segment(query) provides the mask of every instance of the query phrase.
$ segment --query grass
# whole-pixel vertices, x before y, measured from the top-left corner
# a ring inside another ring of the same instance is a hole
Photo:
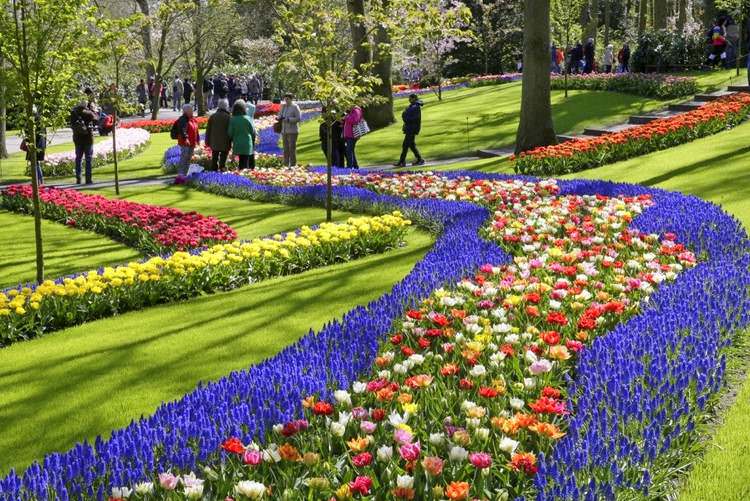
[[[429,234],[413,229],[407,235],[407,246],[382,254],[293,276],[275,279],[226,293],[197,298],[180,304],[153,308],[83,325],[0,350],[0,422],[2,426],[0,437],[0,475],[11,468],[21,469],[48,452],[65,450],[78,441],[93,439],[153,411],[161,402],[177,399],[194,388],[199,381],[212,380],[265,359],[308,332],[341,315],[356,305],[362,305],[380,296],[405,275],[434,243]]]
[[[294,230],[300,226],[317,224],[325,219],[325,211],[319,208],[299,208],[276,204],[250,203],[241,200],[219,197],[180,186],[157,185],[138,188],[126,188],[121,191],[121,198],[157,205],[169,206],[217,217],[237,230],[239,239],[250,239],[282,231]],[[49,221],[43,221],[43,239],[45,251],[45,276],[53,278],[98,267],[126,262],[143,256],[136,251],[102,236]],[[35,280],[35,245],[33,229],[33,219],[29,216],[0,211],[0,225],[4,230],[0,235],[0,248],[4,248],[3,261],[0,267],[0,287]],[[333,216],[335,220],[344,220],[353,214],[335,210]],[[111,198],[115,198],[114,188],[99,192]]]
[[[155,177],[162,175],[161,165],[164,153],[167,148],[176,144],[167,133],[151,134],[151,143],[147,149],[135,157],[119,162],[119,175],[121,180],[127,179]],[[29,182],[29,178],[25,176],[26,163],[24,152],[11,154],[8,159],[0,160],[2,175],[0,175],[0,185],[7,184]],[[114,180],[114,168],[113,163],[93,170],[93,178],[94,182]],[[53,145],[46,152],[54,153],[72,150],[72,143]],[[75,177],[71,176],[62,178],[48,178],[47,181],[52,184],[74,183]],[[111,140],[111,136],[97,139],[97,141]]]
[[[423,155],[428,159],[448,158],[474,154],[477,150],[507,147],[514,143],[520,107],[521,86],[520,82],[501,85],[459,90],[445,93],[442,103],[433,95],[422,96],[424,102],[422,131],[418,138],[418,144]],[[587,126],[619,123],[629,116],[664,106],[664,102],[630,95],[603,92],[571,91],[566,101],[561,91],[554,91],[552,97],[555,124],[559,132],[581,131]],[[400,116],[407,101],[399,98],[395,103],[396,124],[371,133],[360,140],[357,146],[357,155],[361,165],[387,164],[396,161],[400,152],[402,139]],[[298,158],[302,163],[322,164],[324,160],[318,138],[318,122],[313,121],[302,124],[298,146]],[[467,119],[470,137],[467,142]]]
[[[57,277],[106,265],[124,262],[138,258],[140,254],[133,249],[91,232],[72,228],[49,221],[42,221],[43,242],[45,253],[45,276]],[[0,288],[36,280],[34,226],[33,217],[0,210],[0,227],[4,228],[0,233],[0,247],[3,251],[0,267]]]

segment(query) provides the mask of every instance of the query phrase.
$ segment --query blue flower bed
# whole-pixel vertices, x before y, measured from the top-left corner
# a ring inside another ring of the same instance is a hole
[[[648,232],[673,232],[705,260],[656,292],[640,314],[593,342],[584,352],[569,386],[573,411],[568,432],[547,457],[540,457],[537,478],[538,499],[611,499],[619,489],[649,490],[651,467],[673,447],[690,440],[695,415],[724,382],[725,362],[722,350],[731,343],[731,334],[750,324],[750,244],[740,224],[716,206],[694,197],[638,186],[592,181],[561,181],[562,194],[652,195],[657,203],[632,221],[635,227]],[[347,386],[370,368],[378,346],[399,314],[435,289],[457,279],[486,262],[504,264],[511,258],[495,245],[480,238],[479,231],[489,217],[489,211],[470,203],[396,198],[353,187],[333,187],[337,205],[374,210],[399,208],[411,217],[442,229],[435,245],[403,280],[385,295],[363,307],[358,307],[260,364],[200,387],[177,401],[161,405],[154,414],[113,432],[110,439],[80,444],[64,454],[49,454],[41,465],[35,463],[20,477],[12,473],[0,482],[0,500],[51,499],[53,490],[59,499],[90,497],[106,499],[110,486],[131,485],[150,476],[155,471],[188,470],[215,458],[219,444],[228,436],[263,439],[270,425],[300,416],[302,397],[317,392],[329,397],[333,387]],[[273,199],[302,204],[321,204],[326,193],[323,186],[286,188],[260,185],[240,176],[202,173],[192,179],[198,188],[241,198]],[[476,173],[445,173],[490,178],[507,177]]]

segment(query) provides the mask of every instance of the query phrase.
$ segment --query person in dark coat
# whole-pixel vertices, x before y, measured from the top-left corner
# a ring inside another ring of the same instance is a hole
[[[194,88],[189,78],[185,78],[183,82],[183,96],[185,104],[191,104],[192,102],[193,92]]]
[[[34,161],[31,150],[28,146],[31,134],[28,132],[24,134],[24,139],[21,146],[21,149],[26,151],[26,161],[30,163],[30,168],[36,168],[38,184],[40,185],[44,183],[43,174],[43,170],[40,163],[44,161],[47,142],[47,133],[41,122],[41,117],[35,106],[34,110],[36,139],[35,141],[36,151],[36,161]]]
[[[405,167],[408,150],[410,149],[416,158],[416,161],[411,165],[416,166],[423,165],[425,162],[417,148],[415,140],[421,129],[421,109],[423,105],[416,94],[411,94],[409,97],[410,104],[402,113],[404,139],[402,146],[401,156],[399,162],[393,165],[400,167]]]
[[[337,167],[343,167],[345,163],[346,148],[343,138],[343,125],[341,120],[336,120],[332,125],[331,129],[332,143],[332,152],[331,165]],[[328,125],[325,123],[321,123],[319,129],[319,135],[321,148],[327,160],[328,158]],[[325,113],[325,109],[322,109],[323,113]]]
[[[215,108],[214,97],[214,85],[212,80],[204,76],[203,85],[203,98],[206,102],[206,106],[209,110]]]
[[[229,84],[226,78],[222,74],[218,80],[219,81],[214,83],[214,91],[218,98],[219,99],[227,99],[229,92]]]
[[[593,72],[594,68],[595,51],[594,40],[593,38],[589,38],[585,45],[583,49],[583,54],[585,62],[585,66],[584,73],[588,74]]]
[[[71,112],[69,121],[73,134],[73,140],[75,147],[75,167],[76,183],[81,184],[82,161],[85,156],[85,180],[86,184],[92,184],[92,172],[93,144],[94,140],[93,133],[94,128],[97,126],[98,118],[96,114],[90,110],[85,102],[80,102]]]
[[[218,170],[222,172],[226,169],[226,165],[228,153],[231,147],[231,140],[228,134],[229,123],[231,118],[228,101],[223,99],[218,101],[218,109],[209,118],[205,135],[205,145],[211,149],[212,154],[210,170],[214,171]]]

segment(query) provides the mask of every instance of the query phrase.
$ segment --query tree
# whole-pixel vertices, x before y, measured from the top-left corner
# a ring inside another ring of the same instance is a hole
[[[297,74],[303,78],[303,86],[310,97],[321,102],[323,109],[320,121],[327,130],[328,144],[326,212],[327,221],[331,221],[332,209],[332,127],[345,111],[356,105],[363,106],[372,101],[372,88],[378,82],[377,78],[370,75],[370,68],[366,66],[355,68],[352,47],[342,47],[340,40],[341,27],[348,24],[348,12],[333,0],[295,0],[286,2],[278,2],[274,7],[278,18],[277,43],[285,47],[279,63],[281,70]]]
[[[30,158],[37,159],[36,135],[39,128],[64,123],[70,103],[65,97],[75,95],[79,75],[87,68],[93,67],[96,56],[95,44],[91,42],[89,27],[96,21],[87,0],[4,0],[0,15],[0,53],[9,66],[12,76],[19,86],[24,112],[24,131],[26,135]],[[36,276],[38,283],[44,279],[44,262],[39,193],[39,182],[36,166],[32,165],[31,171],[32,185],[32,200],[36,249]]]
[[[550,62],[549,58],[550,36],[550,6],[548,0],[526,0],[524,8],[524,46],[521,114],[516,140],[516,153],[556,143],[557,141],[552,119],[550,92]]]
[[[599,0],[590,0],[589,7],[589,21],[586,27],[586,39],[591,38],[596,41],[597,36],[598,32],[599,20]]]
[[[653,10],[654,28],[658,30],[665,29],[667,28],[667,0],[654,0],[653,6]]]
[[[580,40],[582,33],[581,26],[577,23],[578,13],[583,7],[586,0],[553,0],[551,4],[552,20],[552,33],[556,41],[565,47],[566,55],[574,40]],[[568,68],[564,68],[564,95],[567,100],[568,94]]]
[[[178,62],[185,61],[188,54],[193,51],[197,43],[195,39],[183,44],[180,43],[180,28],[184,26],[190,26],[189,19],[195,9],[195,4],[184,0],[163,0],[154,13],[145,20],[151,26],[150,33],[157,33],[155,45],[153,41],[149,42],[156,47],[156,51],[150,60],[146,61],[147,68],[152,68],[154,75],[154,83],[156,90],[152,96],[152,111],[151,120],[157,120],[159,110],[159,100],[158,89],[167,83],[165,76],[172,73]]]
[[[228,42],[234,40],[240,36],[242,27],[235,4],[233,0],[192,0],[194,6],[190,16],[192,29],[183,38],[183,46],[188,47],[193,46],[193,67],[195,74],[195,84],[196,99],[198,103],[198,114],[202,116],[206,114],[206,105],[203,94],[203,81],[210,73],[225,57],[230,47]]]
[[[381,98],[365,108],[365,116],[372,128],[382,128],[395,122],[395,117],[393,111],[392,72],[393,62],[392,45],[394,36],[393,32],[398,29],[398,25],[393,25],[398,19],[391,15],[393,7],[391,0],[380,0],[379,4],[374,0],[380,17],[377,21],[372,52],[372,73],[377,79],[373,89],[375,95]]]
[[[0,51],[0,159],[8,158],[7,143],[7,107],[9,100],[9,96],[12,97],[15,93],[15,88],[11,73],[4,60]],[[2,172],[0,169],[0,176],[2,176]]]
[[[676,27],[678,32],[683,32],[687,21],[687,0],[678,0],[678,14]]]
[[[470,31],[471,12],[463,3],[450,0],[412,0],[412,4],[403,23],[410,36],[408,40],[407,50],[411,55],[406,64],[422,70],[427,79],[434,83],[438,99],[442,101],[442,85],[445,69],[453,60],[450,54],[456,49],[458,42],[468,42],[473,41],[474,34]]]
[[[640,39],[645,32],[647,25],[647,20],[648,0],[639,0],[638,19],[638,38]]]
[[[155,76],[155,71],[151,61],[153,61],[152,40],[151,22],[144,22],[141,26],[141,32],[142,44],[144,55],[144,59],[146,62],[146,73],[149,78]],[[141,13],[146,19],[150,19],[151,16],[149,0],[134,0]]]
[[[481,56],[482,70],[483,74],[490,74],[490,67],[494,59],[500,60],[502,69],[502,61],[505,57],[505,47],[520,36],[522,28],[522,12],[520,8],[521,4],[520,0],[477,0],[471,5],[472,17],[471,29],[474,33],[474,40],[473,44],[478,50]]]

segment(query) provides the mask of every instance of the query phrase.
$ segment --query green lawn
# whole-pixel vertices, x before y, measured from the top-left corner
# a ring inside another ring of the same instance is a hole
[[[423,121],[422,131],[418,138],[418,145],[425,158],[430,159],[457,157],[475,153],[478,149],[507,147],[514,143],[520,107],[521,86],[520,82],[508,84],[458,90],[445,93],[442,103],[433,95],[421,96],[425,104],[422,113]],[[664,106],[664,102],[623,94],[603,92],[571,91],[567,101],[561,92],[555,91],[552,96],[554,119],[558,132],[581,131],[587,126],[617,123],[626,120],[628,116]],[[392,163],[398,159],[403,137],[401,130],[400,115],[407,101],[401,98],[395,102],[396,124],[369,134],[359,141],[356,154],[362,166]],[[301,163],[322,164],[324,160],[318,138],[318,122],[311,121],[302,125],[298,145],[298,157]],[[467,118],[469,127],[469,134],[467,143]]]
[[[92,440],[151,412],[163,401],[178,399],[201,381],[216,379],[265,359],[307,333],[340,316],[354,306],[365,304],[381,295],[406,274],[434,243],[430,235],[412,228],[407,235],[407,246],[382,254],[301,274],[267,281],[230,292],[198,298],[179,304],[153,308],[83,325],[0,350],[0,422],[2,426],[0,437],[0,475],[12,468],[22,468],[48,452],[65,450],[82,439]]]
[[[148,148],[137,156],[123,161],[119,163],[119,171],[120,179],[129,179],[162,176],[161,164],[165,150],[177,143],[169,137],[169,133],[151,134],[151,142]],[[14,153],[6,160],[1,160],[2,166],[2,175],[0,175],[0,185],[5,184],[24,182],[29,182],[29,178],[24,175],[25,169],[25,153]],[[114,168],[113,163],[93,170],[93,178],[94,182],[114,180]],[[73,149],[72,143],[51,146],[47,151],[51,153],[68,151]],[[48,178],[47,181],[51,184],[74,183],[74,177],[66,178]],[[97,139],[96,141],[111,140],[111,136]]]
[[[100,266],[126,262],[137,258],[141,255],[135,250],[94,233],[68,227],[64,225],[48,221],[42,221],[42,228],[45,257],[46,277],[57,277],[85,270],[94,269]],[[33,217],[0,210],[0,246],[3,250],[2,259],[0,263],[0,288],[24,282],[36,281],[34,226]]]
[[[293,207],[276,204],[252,203],[240,200],[216,196],[179,186],[156,185],[137,188],[124,188],[121,193],[122,198],[157,205],[169,206],[217,217],[237,230],[240,239],[250,239],[282,231],[294,230],[300,226],[317,224],[325,219],[325,211],[319,208]],[[45,276],[53,278],[102,266],[121,263],[141,257],[138,252],[105,237],[49,221],[43,221],[43,239],[46,259]],[[0,234],[0,248],[4,249],[3,260],[0,264],[0,287],[35,280],[35,245],[33,229],[33,219],[29,216],[0,211],[0,224],[4,229]],[[353,214],[334,210],[334,220],[343,220]],[[109,198],[115,198],[114,189],[100,191]]]

